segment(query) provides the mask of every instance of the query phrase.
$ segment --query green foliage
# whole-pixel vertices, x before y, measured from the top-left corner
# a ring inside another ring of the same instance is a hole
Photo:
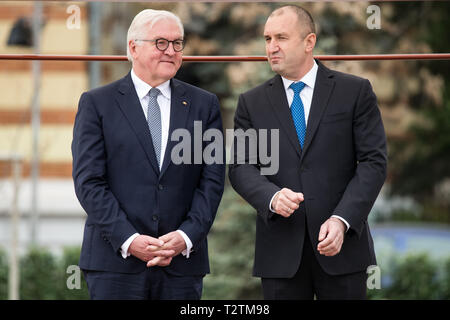
[[[225,191],[215,222],[208,237],[211,268],[211,274],[205,277],[203,299],[262,299],[261,293],[260,280],[256,278],[252,277],[252,270],[254,255],[255,224],[256,214],[255,210],[250,206],[238,195],[233,191],[231,187],[227,187]]]
[[[20,285],[19,298],[22,300],[68,300],[89,299],[87,285],[80,270],[80,289],[68,289],[67,284],[67,280],[72,274],[66,273],[67,267],[71,265],[77,266],[80,253],[80,248],[76,247],[70,248],[65,248],[62,256],[57,256],[53,254],[45,248],[32,247],[20,260]],[[4,250],[0,250],[0,300],[8,299],[8,256]]]
[[[449,299],[450,277],[450,259],[444,262],[430,259],[426,253],[412,254],[397,258],[394,264],[389,266],[389,270],[381,269],[381,275],[390,279],[391,283],[387,286],[380,289],[376,289],[368,290],[368,298],[372,300],[381,299],[408,300],[423,299],[423,300],[440,299]]]
[[[254,211],[229,189],[225,195],[219,214],[217,227],[214,227],[210,235],[210,252],[212,273],[205,278],[204,285],[203,299],[262,299],[259,279],[252,277],[254,224]],[[383,284],[381,289],[368,290],[368,298],[372,300],[383,299],[401,300],[406,299],[442,299],[446,300],[450,299],[450,257],[446,261],[430,259],[426,254],[416,254],[397,257],[394,262],[382,267],[381,276],[391,278],[388,286]],[[21,278],[20,299],[47,300],[59,299],[64,300],[89,299],[86,284],[81,273],[81,289],[69,290],[66,285],[67,280],[70,275],[66,273],[67,267],[71,265],[77,265],[80,248],[67,248],[60,257],[53,256],[47,249],[32,248],[21,260]],[[4,250],[0,250],[0,300],[7,299],[8,289],[8,272],[7,255]]]
[[[444,269],[444,278],[443,282],[442,299],[450,300],[450,258],[446,263]]]
[[[69,283],[74,284],[74,281],[71,281],[71,276],[77,275],[73,272],[68,274],[68,266],[78,266],[78,263],[80,255],[80,247],[68,247],[64,249],[63,254],[60,260],[58,265],[58,269],[60,273],[59,284],[59,291],[58,298],[62,300],[82,300],[89,299],[89,295],[87,285],[83,273],[80,269],[80,289],[75,288],[70,290],[67,285]]]
[[[437,299],[439,285],[436,281],[436,267],[425,254],[408,256],[404,260],[393,273],[393,278],[394,280],[391,287],[387,291],[387,295],[392,298],[399,299]]]
[[[2,300],[7,299],[8,293],[8,264],[6,252],[2,249],[0,247],[0,300]]]
[[[42,300],[43,299],[57,299],[58,285],[57,286],[58,278],[56,271],[57,269],[57,263],[55,257],[47,250],[34,247],[29,250],[29,252],[20,260],[20,271],[21,275],[20,280],[20,298],[25,300],[30,299]]]

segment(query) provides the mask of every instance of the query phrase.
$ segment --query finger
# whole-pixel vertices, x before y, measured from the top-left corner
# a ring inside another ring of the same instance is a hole
[[[184,246],[185,244],[185,243],[184,239],[180,236],[175,235],[175,236],[171,238],[168,242],[166,242],[162,248],[165,249],[175,250],[176,251],[180,246]]]
[[[327,256],[333,256],[339,253],[340,251],[340,249],[334,248],[333,250],[321,251],[318,252],[321,254]]]
[[[175,250],[171,249],[169,250],[160,250],[152,251],[152,254],[155,256],[170,257],[174,255],[175,254]]]
[[[280,215],[285,218],[289,217],[291,215],[289,214],[284,210],[276,210],[276,213]]]
[[[162,240],[162,241],[166,242],[170,241],[173,237],[173,232],[171,232],[169,233],[159,237],[158,239]]]
[[[298,203],[302,202],[304,201],[304,197],[303,193],[296,193],[298,201]]]
[[[280,214],[284,217],[289,217],[293,212],[294,211],[290,209],[286,206],[282,206],[280,205],[279,207],[280,209],[276,211],[276,212]]]
[[[281,203],[281,205],[283,205],[289,209],[293,211],[297,210],[299,207],[299,205],[295,202],[292,201],[287,198],[282,198]]]
[[[334,245],[330,245],[324,248],[322,248],[318,251],[322,254],[329,254],[337,250],[337,249]]]
[[[319,242],[324,240],[327,235],[328,231],[328,225],[326,221],[321,227],[319,232],[319,236],[318,238]]]
[[[336,244],[338,243],[340,238],[341,238],[338,230],[331,224],[332,225],[328,225],[327,233],[326,238],[325,240],[321,242],[321,249],[323,249],[327,246],[331,245]]]
[[[160,256],[156,256],[158,257],[155,257],[147,262],[147,267],[152,267],[157,265],[163,258]]]
[[[285,207],[287,207],[295,210],[296,209],[298,208],[298,204],[293,201],[289,200],[285,195],[281,194],[280,195],[277,200],[277,201],[274,205],[275,210],[278,209],[282,210]]]
[[[147,237],[146,241],[148,245],[161,246],[164,244],[164,241],[156,238],[151,237]]]
[[[281,212],[282,211],[286,214],[290,215],[291,214],[293,210],[288,206],[284,204],[280,204],[279,206]]]
[[[170,256],[169,258],[161,259],[158,264],[158,266],[167,266],[171,263],[172,259]]]
[[[318,246],[318,250],[322,250],[331,244],[332,244],[335,239],[335,238],[332,233],[328,230],[327,231],[326,238],[319,242]]]
[[[323,254],[329,254],[333,253],[335,254],[339,252],[342,244],[337,238],[328,245],[320,248],[319,251]]]
[[[328,238],[326,238],[326,239],[319,243],[317,247],[317,250],[320,251],[328,250],[330,249],[329,245],[332,243],[332,239]]]
[[[289,200],[289,201],[294,203],[297,204],[300,202],[297,193],[289,189],[286,189],[286,190],[282,195]]]
[[[146,247],[146,250],[149,251],[154,252],[162,249],[162,247],[153,245],[150,245]]]
[[[157,257],[156,257],[147,262],[147,267],[160,266],[166,266],[170,264],[172,260],[172,257],[165,258],[160,256],[159,256]]]

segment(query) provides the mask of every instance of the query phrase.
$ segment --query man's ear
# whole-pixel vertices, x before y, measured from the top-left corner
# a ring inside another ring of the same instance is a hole
[[[129,50],[131,55],[133,58],[134,60],[136,53],[136,46],[137,46],[134,40],[130,40],[128,43]]]
[[[311,33],[307,35],[304,40],[305,46],[305,51],[309,53],[310,52],[312,52],[315,46],[316,42],[316,35],[315,33]]]

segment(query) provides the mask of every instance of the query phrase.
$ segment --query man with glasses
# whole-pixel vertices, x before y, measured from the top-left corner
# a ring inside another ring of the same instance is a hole
[[[206,237],[213,222],[223,192],[225,171],[224,162],[208,164],[187,163],[175,164],[171,160],[172,150],[179,140],[170,138],[175,129],[185,129],[193,138],[194,120],[201,124],[203,130],[214,129],[223,131],[218,99],[215,95],[173,78],[181,66],[184,43],[184,31],[180,18],[167,11],[143,10],[132,20],[127,37],[127,57],[133,63],[130,73],[118,81],[82,94],[74,127],[72,147],[73,159],[73,176],[77,197],[87,214],[80,263],[86,279],[91,299],[201,299],[203,276],[210,271]],[[209,144],[203,143],[203,149]]]
[[[278,172],[273,175],[262,176],[260,164],[230,164],[229,177],[234,189],[257,210],[256,241],[254,275],[262,278],[263,295],[267,299],[329,299],[365,299],[366,293],[367,267],[376,263],[374,248],[367,221],[368,215],[385,179],[387,160],[385,134],[375,95],[368,80],[328,69],[320,61],[313,59],[313,51],[316,41],[315,27],[311,15],[301,7],[290,5],[275,10],[268,18],[264,30],[267,57],[272,69],[277,75],[263,84],[241,95],[235,115],[235,129],[271,129],[279,129],[279,141],[270,144],[278,143],[278,150],[281,155]],[[248,152],[244,155],[235,154],[236,158],[249,158]]]

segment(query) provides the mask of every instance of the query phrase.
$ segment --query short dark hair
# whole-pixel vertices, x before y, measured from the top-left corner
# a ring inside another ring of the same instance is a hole
[[[295,5],[289,4],[291,5],[286,5],[279,8],[275,10],[271,13],[269,17],[271,16],[275,16],[283,13],[285,8],[288,9],[292,10],[297,16],[300,25],[305,28],[307,32],[303,35],[305,36],[310,33],[316,33],[316,31],[314,21],[310,13],[305,9],[297,5]]]

